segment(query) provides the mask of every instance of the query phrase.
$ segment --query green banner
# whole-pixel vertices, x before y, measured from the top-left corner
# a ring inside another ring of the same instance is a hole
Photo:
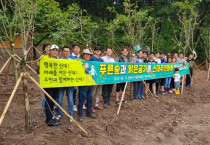
[[[43,58],[40,62],[40,85],[45,88],[50,87],[58,87],[77,86],[96,85],[109,84],[126,82],[130,82],[144,80],[156,79],[161,78],[172,77],[174,73],[174,68],[179,68],[179,75],[189,74],[189,64],[185,65],[182,63],[164,63],[160,64],[148,63],[123,63],[119,62],[109,63],[101,62],[87,61],[71,60],[59,59]]]

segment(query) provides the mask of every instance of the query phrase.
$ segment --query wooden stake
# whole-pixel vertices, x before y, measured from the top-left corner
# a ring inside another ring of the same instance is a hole
[[[120,102],[118,109],[117,114],[118,115],[120,111],[121,105],[125,95],[125,92],[128,82],[126,82],[123,92]]]
[[[209,67],[208,63],[209,65],[207,58],[206,61],[206,67],[208,72],[208,65]]]
[[[33,46],[34,49],[38,52],[40,56],[42,55],[38,49],[37,51],[37,48]]]
[[[12,61],[10,60],[9,64],[5,77],[4,84],[6,84],[8,73],[9,75],[9,72]]]
[[[8,58],[8,59],[2,68],[1,68],[0,73],[0,75],[8,63],[11,59],[11,57]]]
[[[197,66],[196,65],[194,61],[195,68],[196,67],[198,70],[198,67],[202,65],[204,62],[205,64],[205,61],[203,62]]]
[[[151,94],[156,102],[158,102],[158,100],[156,98],[150,90],[148,87],[149,94],[150,93]],[[144,86],[147,87],[147,86],[145,82],[145,81],[142,82],[146,85]]]
[[[182,82],[181,94],[183,94],[184,86],[185,75],[183,75]]]
[[[29,66],[27,63],[26,65],[35,75],[39,76],[34,69]],[[20,61],[21,59],[18,55],[15,55]]]
[[[28,76],[32,81],[33,82],[34,82],[37,87],[40,88],[43,93],[46,94],[46,95],[57,107],[61,109],[62,112],[63,110],[63,113],[75,123],[85,134],[89,134],[80,126],[80,124],[75,121],[61,106],[46,92],[36,81],[37,80],[33,79],[33,76],[32,78],[28,72],[26,73]]]
[[[36,71],[27,64],[26,65],[35,75],[39,76]]]
[[[208,67],[208,63],[206,64],[199,69],[201,70],[205,67],[209,68]],[[208,70],[208,69],[207,68],[207,70]]]
[[[210,63],[209,66],[207,78],[207,82],[209,80],[210,70]]]
[[[0,119],[0,125],[1,125],[4,118],[10,105],[13,98],[18,87],[21,80],[23,76],[23,73],[21,73],[15,86],[9,99],[3,112]]]

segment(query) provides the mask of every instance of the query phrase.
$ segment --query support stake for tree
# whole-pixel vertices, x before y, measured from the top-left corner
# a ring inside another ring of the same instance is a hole
[[[8,73],[9,75],[10,68],[12,61],[10,60],[9,64],[5,77],[4,84],[6,84]]]
[[[156,102],[158,103],[158,101],[150,90],[148,86],[146,84],[144,80],[143,82],[145,86],[145,88],[146,86],[149,92],[153,97]]]
[[[182,82],[181,94],[183,94],[184,86],[185,75],[183,75]]]
[[[3,112],[0,119],[0,127],[1,125],[3,120],[7,112],[13,98],[18,87],[21,80],[23,76],[23,73],[21,73],[15,86],[9,99]]]
[[[0,73],[0,75],[8,63],[11,59],[11,57],[8,58],[8,59],[2,68],[1,68]]]
[[[75,121],[61,106],[46,92],[36,81],[37,80],[33,79],[33,76],[32,78],[28,72],[26,73],[27,75],[38,88],[40,88],[43,93],[46,94],[46,95],[57,107],[61,109],[62,112],[63,110],[63,113],[75,123],[85,134],[89,134],[80,126],[80,124]]]
[[[208,70],[207,81],[209,80],[210,70],[210,62],[209,65],[208,69],[209,68]]]
[[[121,105],[125,95],[125,92],[128,82],[126,82],[123,92],[120,102],[118,109],[117,114],[118,115],[120,111]]]

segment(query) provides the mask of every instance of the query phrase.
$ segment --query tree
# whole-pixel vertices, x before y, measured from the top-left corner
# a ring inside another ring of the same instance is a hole
[[[179,24],[180,24],[180,28],[177,30],[174,29],[174,33],[175,38],[174,40],[179,47],[185,52],[186,52],[188,48],[191,52],[195,50],[197,44],[200,38],[199,36],[195,42],[194,33],[195,29],[198,24],[197,19],[198,21],[198,12],[196,6],[198,4],[196,1],[190,2],[187,0],[183,1],[185,2],[178,2],[174,3],[174,7],[178,10],[177,12],[177,16]],[[173,23],[172,26],[174,28]]]
[[[11,56],[15,54],[14,45],[14,41],[16,36],[19,35],[20,31],[20,24],[19,19],[17,13],[19,12],[13,7],[17,7],[16,3],[10,0],[5,0],[7,1],[0,0],[1,7],[0,14],[0,24],[1,22],[0,33],[2,34],[0,38],[2,45],[4,45],[5,48],[9,54],[10,54],[10,53],[5,46],[4,41],[7,40],[9,41],[11,50]],[[16,64],[16,62],[13,57],[12,60],[11,58],[14,72],[14,78],[16,82],[18,78]]]

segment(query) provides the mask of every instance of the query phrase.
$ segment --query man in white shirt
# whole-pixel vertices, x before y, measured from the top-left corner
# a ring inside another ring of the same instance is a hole
[[[114,84],[105,84],[107,85],[103,85],[102,90],[102,94],[104,102],[104,108],[105,108],[109,107],[107,106],[112,104],[110,104],[110,99],[113,87]],[[104,62],[115,62],[114,58],[112,58],[112,56],[113,52],[111,48],[107,48],[106,51],[106,56],[103,56],[102,58]]]

